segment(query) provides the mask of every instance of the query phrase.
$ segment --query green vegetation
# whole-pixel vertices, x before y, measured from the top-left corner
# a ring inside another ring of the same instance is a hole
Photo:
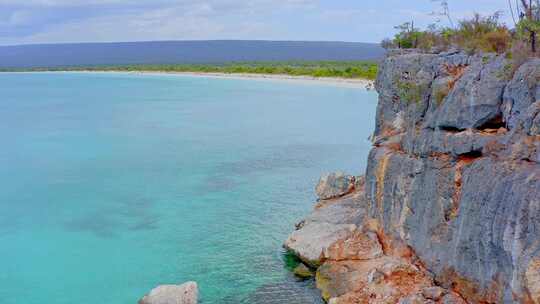
[[[393,40],[386,39],[382,45],[386,48],[399,48],[403,49],[416,48],[428,51],[433,49],[444,50],[452,48],[456,48],[464,50],[470,53],[485,52],[491,52],[502,53],[508,51],[512,43],[512,35],[509,29],[499,21],[500,16],[498,13],[491,16],[483,17],[477,14],[471,19],[461,20],[456,28],[432,26],[425,30],[421,30],[414,27],[413,23],[405,23],[397,27],[399,31],[396,35]]]
[[[519,40],[528,44],[530,48],[530,52],[537,55],[537,45],[538,35],[540,32],[540,0],[520,0],[515,7],[515,16],[514,14],[514,10],[510,1],[509,4],[513,19],[516,26],[516,33]],[[519,19],[516,23],[516,15],[517,15]]]
[[[359,61],[338,61],[304,62],[301,61],[297,62],[240,62],[216,64],[183,64],[161,65],[119,65],[97,66],[60,67],[50,68],[16,69],[5,69],[0,71],[106,71],[139,72],[182,72],[205,73],[246,74],[265,74],[299,76],[328,77],[355,79],[375,79],[378,69],[377,63],[373,62]]]
[[[428,85],[417,82],[413,80],[401,80],[397,79],[396,82],[398,93],[399,98],[404,101],[410,104],[415,102],[418,106],[422,102],[423,96],[428,89]]]
[[[514,59],[515,65],[518,65],[528,58],[540,55],[537,49],[537,42],[540,31],[540,0],[524,0],[508,1],[510,11],[516,28],[510,29],[500,21],[501,11],[489,16],[482,16],[476,13],[472,18],[461,20],[455,25],[450,15],[449,0],[431,0],[435,2],[439,2],[441,6],[441,12],[433,12],[434,16],[447,17],[449,26],[441,26],[437,23],[430,25],[425,31],[414,27],[414,22],[407,22],[395,27],[399,32],[391,39],[386,39],[381,43],[384,48],[415,49],[422,49],[426,51],[456,49],[464,50],[472,54],[481,52],[506,53]]]

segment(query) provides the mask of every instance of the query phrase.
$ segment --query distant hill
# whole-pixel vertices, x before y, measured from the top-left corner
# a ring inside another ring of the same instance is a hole
[[[326,60],[333,61],[376,60],[382,58],[384,51],[379,45],[367,43],[341,42],[261,41],[247,41],[216,40],[212,41],[170,41],[148,42],[108,43],[45,44],[36,45],[0,46],[0,68],[21,68],[100,65],[151,64],[218,63],[237,61],[295,61],[299,60],[314,61]]]

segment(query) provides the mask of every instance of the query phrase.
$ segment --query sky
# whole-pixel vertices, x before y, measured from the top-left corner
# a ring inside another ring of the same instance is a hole
[[[223,39],[268,40],[335,41],[378,42],[394,34],[394,25],[413,20],[417,26],[425,26],[436,21],[437,17],[429,13],[438,9],[438,5],[430,0],[0,0],[0,45],[10,45],[36,43],[98,42],[144,41],[167,40],[206,40]],[[504,11],[503,20],[512,23],[506,0],[448,0],[453,18],[458,19],[470,16],[475,12],[489,14],[498,11]],[[447,20],[441,19],[443,25]]]

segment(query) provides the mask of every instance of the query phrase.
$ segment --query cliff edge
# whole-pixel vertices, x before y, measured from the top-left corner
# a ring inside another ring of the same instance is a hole
[[[301,223],[285,243],[286,248],[301,258],[304,263],[317,270],[317,284],[326,300],[333,304],[344,303],[540,303],[540,85],[540,59],[531,59],[516,69],[505,55],[470,55],[457,52],[437,54],[390,54],[381,65],[376,83],[379,99],[373,145],[364,179],[340,175],[321,179],[320,189],[337,186],[345,190],[329,197],[319,194],[320,199],[313,213]]]

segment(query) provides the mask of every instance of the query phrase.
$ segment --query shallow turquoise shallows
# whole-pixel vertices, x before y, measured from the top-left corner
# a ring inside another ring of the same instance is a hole
[[[364,171],[375,114],[376,93],[357,88],[317,84],[256,80],[220,79],[167,75],[149,75],[110,73],[46,73],[12,74],[0,74],[0,186],[0,303],[5,304],[135,304],[141,296],[157,285],[195,280],[200,284],[202,303],[314,303],[318,297],[310,282],[297,282],[285,268],[281,245],[297,221],[311,210],[315,198],[313,188],[321,173],[340,169],[357,174]]]

